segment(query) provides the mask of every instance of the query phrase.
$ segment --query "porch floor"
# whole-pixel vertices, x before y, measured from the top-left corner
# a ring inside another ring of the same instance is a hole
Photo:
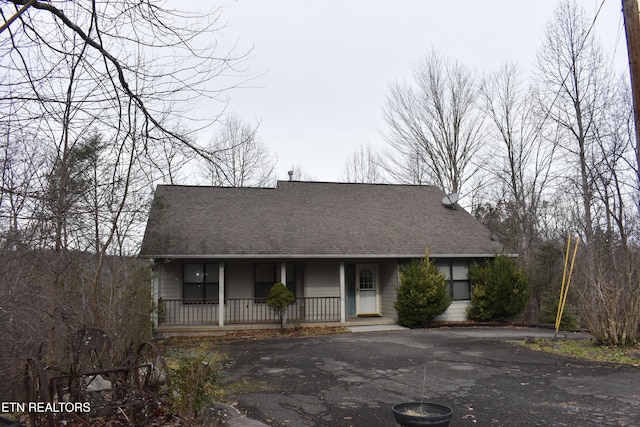
[[[219,326],[215,325],[162,325],[157,327],[154,334],[155,338],[163,338],[185,336],[219,336],[240,331],[247,331],[263,329],[277,329],[280,325],[271,323],[265,324],[244,324]],[[397,321],[391,318],[385,317],[348,317],[345,322],[309,323],[292,325],[291,323],[288,327],[308,327],[329,326],[350,328],[355,327],[377,326],[388,325],[397,325]]]

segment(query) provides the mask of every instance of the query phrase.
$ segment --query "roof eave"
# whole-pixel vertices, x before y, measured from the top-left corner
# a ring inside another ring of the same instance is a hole
[[[349,254],[259,254],[254,254],[154,254],[140,255],[141,258],[172,259],[192,259],[196,258],[217,259],[254,259],[258,258],[265,259],[346,259],[358,258],[377,259],[396,259],[419,258],[424,256],[424,253],[394,254],[361,254],[357,253]],[[494,257],[496,252],[488,253],[455,254],[447,253],[430,253],[430,258],[487,258]],[[504,253],[509,257],[517,257],[517,254]]]

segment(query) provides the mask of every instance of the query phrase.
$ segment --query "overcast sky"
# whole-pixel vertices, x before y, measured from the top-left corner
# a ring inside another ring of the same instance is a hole
[[[287,172],[294,165],[300,167],[308,179],[339,182],[346,160],[364,143],[382,149],[385,145],[381,133],[386,128],[381,111],[391,82],[410,79],[413,66],[422,55],[434,49],[479,71],[492,71],[506,62],[516,62],[525,74],[530,71],[547,24],[560,0],[517,1],[511,0],[262,0],[235,0],[223,7],[222,20],[228,23],[221,36],[228,43],[237,41],[239,50],[253,47],[253,55],[246,65],[258,76],[252,83],[252,88],[232,91],[229,108],[247,122],[260,122],[259,137],[278,158],[278,179],[287,179]],[[622,72],[628,64],[620,0],[605,0],[595,24],[595,30],[617,69]],[[579,0],[589,16],[593,16],[604,0]]]

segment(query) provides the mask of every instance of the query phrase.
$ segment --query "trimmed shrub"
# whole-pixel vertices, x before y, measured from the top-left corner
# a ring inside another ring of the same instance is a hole
[[[473,264],[469,270],[469,278],[472,284],[471,306],[467,310],[469,319],[483,321],[505,321],[517,315],[525,308],[528,298],[528,279],[522,269],[517,266],[515,260],[504,255],[499,255],[480,264]]]
[[[286,327],[286,308],[295,301],[295,296],[283,283],[279,282],[274,285],[270,290],[266,301],[267,305],[275,311],[279,316],[282,330]]]
[[[401,325],[409,327],[423,326],[435,317],[445,312],[451,303],[447,290],[447,282],[445,277],[429,259],[428,251],[424,258],[416,260],[402,266],[399,271],[400,279],[400,285],[397,290],[396,300],[394,306],[398,314],[398,318]]]

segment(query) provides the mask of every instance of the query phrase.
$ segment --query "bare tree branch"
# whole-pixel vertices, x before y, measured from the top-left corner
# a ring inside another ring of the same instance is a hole
[[[445,59],[434,51],[423,58],[414,71],[414,85],[401,85],[397,83],[391,87],[385,108],[385,118],[390,129],[385,137],[396,156],[391,158],[391,165],[387,166],[388,172],[393,175],[395,167],[420,174],[403,178],[415,183],[423,183],[421,175],[425,172],[430,182],[449,192],[460,192],[468,181],[477,171],[477,166],[474,162],[482,141],[484,130],[483,119],[475,103],[477,84],[472,72],[459,63]],[[412,166],[416,162],[418,167]]]

